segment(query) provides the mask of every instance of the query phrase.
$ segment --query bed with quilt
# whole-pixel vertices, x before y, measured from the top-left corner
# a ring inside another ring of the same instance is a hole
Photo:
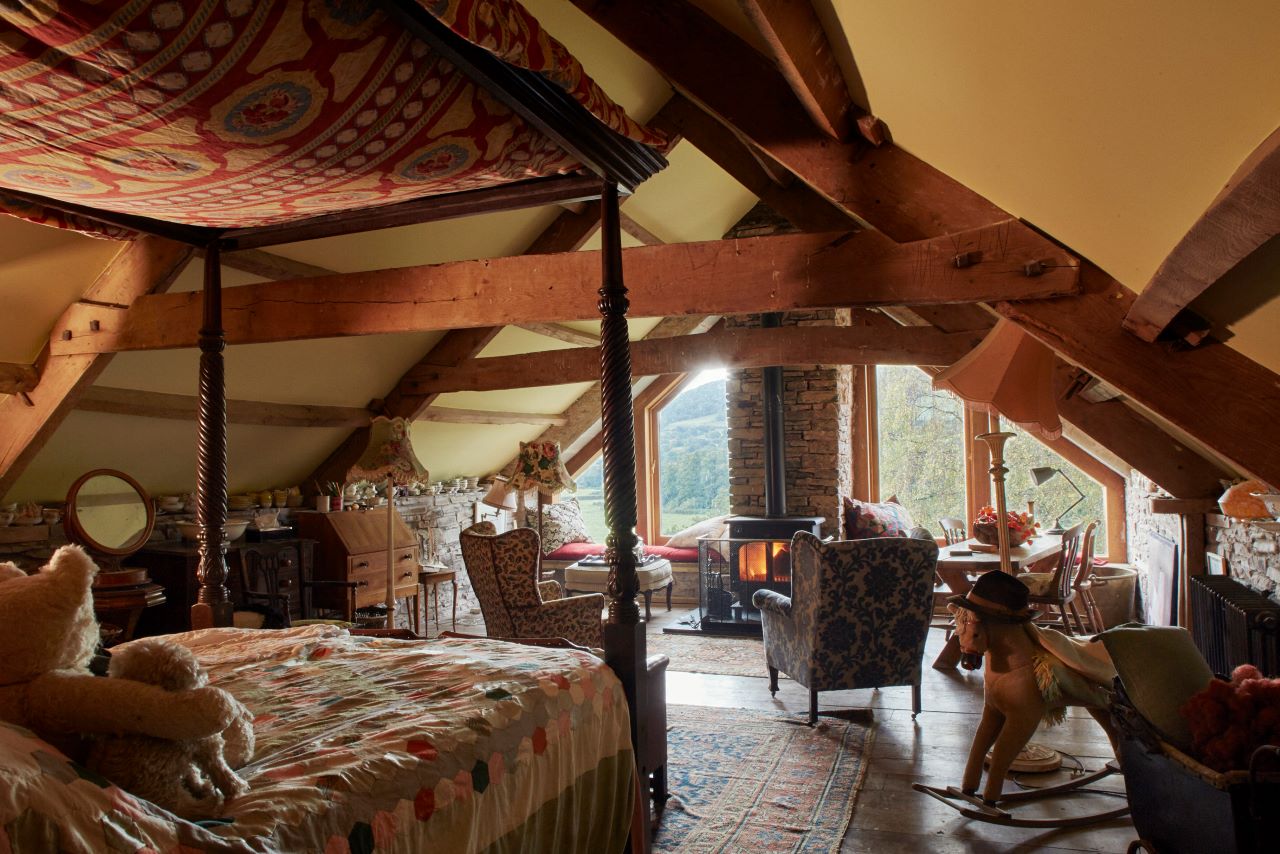
[[[257,746],[251,764],[239,770],[252,789],[229,803],[223,820],[195,825],[108,784],[23,729],[0,723],[0,851],[147,851],[358,852],[385,851],[496,852],[519,851],[594,852],[621,851],[626,840],[636,792],[627,707],[621,685],[604,662],[583,650],[530,647],[489,640],[446,639],[429,642],[357,637],[333,626],[311,626],[280,631],[214,629],[169,636],[195,653],[214,684],[231,692],[253,712]]]

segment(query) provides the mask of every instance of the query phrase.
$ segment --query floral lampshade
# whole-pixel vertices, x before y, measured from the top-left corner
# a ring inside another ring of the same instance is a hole
[[[562,460],[559,443],[551,441],[520,442],[520,450],[509,483],[511,489],[520,493],[535,490],[546,499],[566,490],[576,491],[576,484],[569,474]]]
[[[1048,439],[1061,437],[1062,428],[1057,409],[1053,385],[1054,355],[1050,349],[1008,320],[1001,320],[977,347],[934,377],[933,388],[952,391],[967,402],[1029,429]]]
[[[361,457],[347,472],[348,480],[364,479],[375,482],[390,480],[396,485],[404,485],[428,478],[428,471],[416,457],[409,434],[409,422],[402,418],[391,419],[379,415],[371,424],[368,444]]]

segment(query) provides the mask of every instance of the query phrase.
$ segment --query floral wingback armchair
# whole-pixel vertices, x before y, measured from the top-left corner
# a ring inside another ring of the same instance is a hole
[[[580,645],[596,648],[603,646],[602,612],[605,600],[600,593],[563,598],[559,583],[554,581],[537,582],[539,540],[537,532],[531,529],[516,529],[499,535],[491,522],[481,522],[463,531],[460,536],[461,551],[468,574],[480,603],[488,637],[561,637]]]
[[[770,590],[756,591],[752,603],[762,611],[764,640],[771,692],[776,693],[779,670],[810,690],[809,723],[816,723],[818,691],[913,685],[913,717],[921,711],[922,654],[931,619],[934,579],[938,548],[932,540],[894,537],[825,542],[803,531],[794,536],[791,553],[793,594],[790,598]]]

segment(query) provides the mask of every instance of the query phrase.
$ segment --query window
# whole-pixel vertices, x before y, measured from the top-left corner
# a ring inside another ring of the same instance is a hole
[[[577,490],[574,494],[580,505],[584,522],[593,542],[604,544],[609,530],[605,522],[603,487],[603,456],[598,458],[576,478]]]
[[[879,365],[875,373],[875,419],[878,429],[875,443],[880,501],[895,496],[917,523],[939,534],[938,520],[946,516],[964,518],[966,514],[965,447],[964,404],[949,392],[932,390],[930,377],[917,368],[909,366]]]
[[[703,372],[671,398],[661,403],[657,414],[659,503],[656,529],[664,536],[669,536],[701,520],[728,513],[730,508],[727,430],[726,372],[721,369]]]
[[[1000,429],[1016,434],[1005,444],[1006,488],[1006,501],[1008,509],[1025,510],[1027,500],[1035,501],[1035,516],[1043,532],[1051,528],[1055,518],[1080,497],[1060,473],[1038,487],[1030,474],[1033,467],[1059,468],[1085,495],[1085,499],[1061,520],[1065,528],[1080,522],[1099,521],[1099,526],[1095,534],[1095,554],[1105,554],[1107,543],[1105,499],[1103,486],[1048,447],[1015,425],[1002,420]]]

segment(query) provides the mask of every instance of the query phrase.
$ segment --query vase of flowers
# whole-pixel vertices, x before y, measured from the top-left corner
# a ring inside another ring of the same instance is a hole
[[[983,506],[973,522],[973,536],[980,543],[991,546],[998,546],[998,515],[992,506]],[[1038,524],[1031,518],[1030,514],[1007,511],[1006,520],[1009,533],[1009,547],[1016,547],[1023,544],[1035,535]]]

